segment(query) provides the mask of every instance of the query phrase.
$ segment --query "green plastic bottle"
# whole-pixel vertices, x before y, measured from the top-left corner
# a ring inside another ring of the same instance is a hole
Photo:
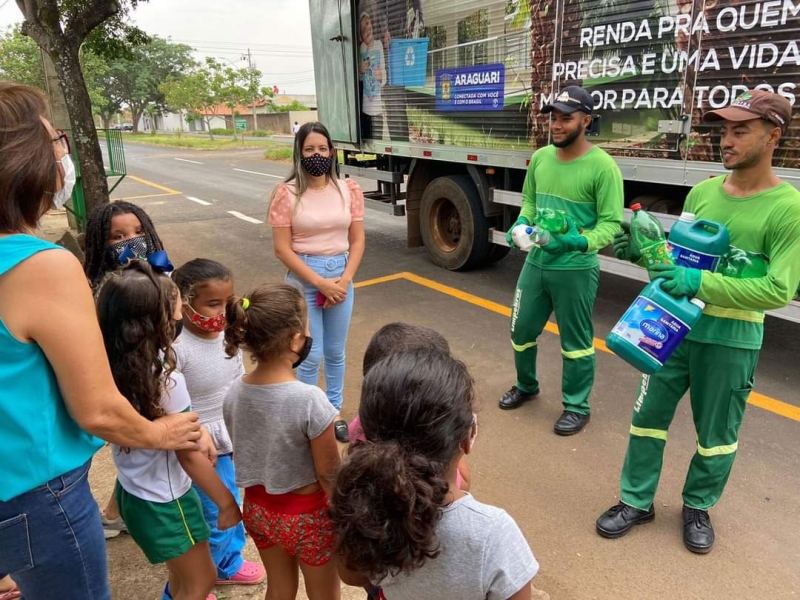
[[[674,264],[673,258],[662,226],[659,220],[641,208],[640,203],[632,204],[631,209],[634,213],[630,226],[630,236],[640,251],[643,266],[649,268],[656,264]]]
[[[567,231],[569,226],[564,212],[559,210],[548,208],[538,208],[534,222],[536,226],[551,233],[563,233]]]
[[[645,287],[606,338],[607,347],[637,369],[646,374],[653,374],[660,370],[684,338],[700,319],[705,305],[700,299],[675,298],[661,289],[661,279],[656,279]]]

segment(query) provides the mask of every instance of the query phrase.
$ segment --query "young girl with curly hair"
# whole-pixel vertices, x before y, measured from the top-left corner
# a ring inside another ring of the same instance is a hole
[[[199,451],[163,451],[126,448],[112,445],[113,458],[118,471],[116,494],[118,505],[129,532],[152,564],[166,562],[170,579],[164,596],[178,600],[198,600],[216,598],[210,592],[216,581],[216,569],[209,552],[209,528],[205,521],[198,494],[192,487],[193,480],[219,508],[217,527],[222,530],[235,526],[241,519],[239,508],[233,496],[220,480],[207,456]],[[184,377],[175,370],[176,360],[172,344],[182,317],[177,286],[167,276],[157,273],[145,261],[133,260],[122,270],[109,274],[100,286],[97,298],[98,317],[114,380],[120,391],[143,417],[152,420],[162,416],[190,410],[190,401]]]
[[[456,485],[457,466],[464,455],[471,452],[477,433],[477,421],[473,410],[474,384],[464,364],[447,354],[433,349],[417,349],[389,355],[370,368],[363,383],[359,414],[366,440],[351,447],[338,473],[330,503],[331,519],[336,527],[340,574],[345,583],[362,586],[379,585],[386,600],[414,600],[425,597],[440,600],[530,600],[531,582],[539,567],[518,525],[504,510],[481,503]]]

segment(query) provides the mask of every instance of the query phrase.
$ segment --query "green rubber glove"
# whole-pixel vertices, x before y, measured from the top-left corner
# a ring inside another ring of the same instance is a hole
[[[675,297],[694,297],[698,292],[700,288],[702,280],[702,270],[664,264],[655,264],[648,271],[651,281],[658,278],[662,279],[662,289],[666,292]]]
[[[523,225],[530,226],[531,224],[529,220],[525,216],[520,216],[515,222],[509,229],[506,233],[506,241],[508,245],[512,248],[517,248],[516,244],[513,241],[512,236],[512,232],[515,227],[519,225]]]
[[[588,242],[586,238],[580,234],[575,221],[572,217],[567,216],[568,228],[566,232],[562,233],[551,233],[551,241],[547,244],[541,247],[542,250],[553,256],[559,256],[571,252],[585,252],[588,247]]]
[[[642,258],[637,245],[630,236],[630,224],[627,222],[622,222],[622,231],[615,234],[613,241],[613,247],[615,256],[620,260],[627,260],[637,265]]]

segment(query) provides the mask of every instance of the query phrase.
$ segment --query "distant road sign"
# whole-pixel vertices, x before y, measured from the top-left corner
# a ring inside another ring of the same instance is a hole
[[[244,119],[237,119],[239,118],[235,119],[235,126],[237,130],[246,130],[247,128],[247,121]]]

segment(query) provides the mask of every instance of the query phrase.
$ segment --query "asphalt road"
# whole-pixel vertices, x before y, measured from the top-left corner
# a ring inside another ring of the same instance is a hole
[[[361,356],[372,333],[384,323],[401,319],[434,327],[447,336],[455,354],[467,362],[479,386],[481,430],[471,462],[474,475],[473,494],[480,500],[506,508],[521,526],[542,566],[535,583],[556,599],[625,598],[794,598],[800,596],[800,387],[800,326],[769,317],[755,388],[767,400],[763,407],[749,405],[740,436],[738,458],[722,502],[712,511],[718,542],[712,553],[702,557],[686,552],[681,541],[681,487],[696,443],[687,399],[680,406],[670,435],[656,508],[656,521],[615,542],[601,539],[594,532],[594,519],[615,501],[638,379],[636,371],[613,355],[598,351],[596,381],[592,399],[592,422],[581,435],[566,439],[553,436],[552,424],[560,413],[561,358],[557,336],[546,332],[540,342],[540,365],[543,393],[537,401],[511,413],[498,411],[496,401],[515,380],[506,314],[525,255],[515,251],[495,266],[471,273],[447,273],[429,262],[424,249],[405,248],[405,218],[391,216],[388,208],[371,204],[366,213],[367,253],[358,277],[362,283],[397,273],[413,274],[358,289],[350,338],[344,412],[349,417],[357,411]],[[258,282],[283,278],[284,270],[272,254],[270,228],[263,223],[270,189],[290,170],[288,165],[264,162],[262,151],[195,152],[125,145],[129,176],[113,194],[142,205],[153,218],[175,265],[199,256],[217,259],[233,269],[240,294]],[[108,543],[115,599],[154,597],[164,573],[145,564],[128,538]],[[603,274],[594,314],[595,337],[602,340],[641,288],[641,284]],[[101,455],[91,478],[101,503],[113,480],[106,455]],[[228,598],[257,598],[264,591],[243,590],[225,591]],[[352,589],[345,598],[364,596]],[[375,187],[372,182],[361,182],[367,190]]]

